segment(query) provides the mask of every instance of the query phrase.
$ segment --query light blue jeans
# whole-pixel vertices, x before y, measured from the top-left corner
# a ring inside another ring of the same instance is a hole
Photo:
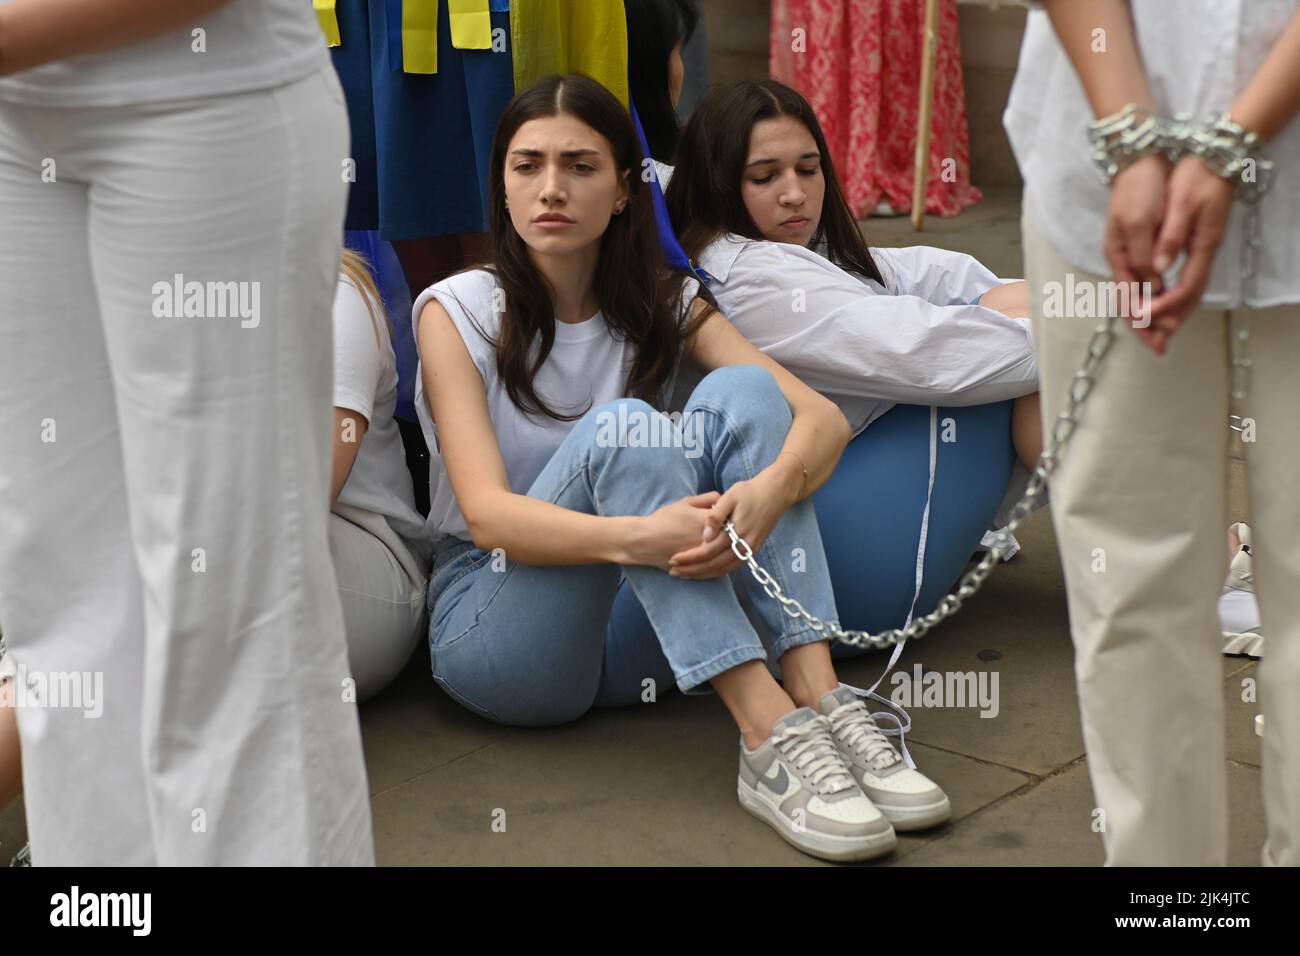
[[[786,616],[743,567],[732,575],[701,582],[676,578],[655,567],[606,564],[530,567],[451,537],[439,546],[429,587],[429,636],[434,680],[454,698],[481,716],[507,724],[541,726],[572,721],[593,707],[638,703],[648,688],[665,689],[672,680],[685,692],[746,661],[778,658],[793,647],[823,639],[804,624]],[[622,399],[593,408],[576,423],[527,494],[575,511],[606,516],[645,515],[672,501],[752,478],[778,456],[792,422],[791,411],[772,374],[757,366],[730,366],[712,372],[700,382],[685,408],[679,428],[662,421],[663,415],[641,400]],[[796,596],[809,612],[828,621],[837,619],[825,555],[810,499],[789,508],[756,556],[787,594]],[[626,440],[608,441],[610,422],[634,421],[638,415],[651,416],[680,439],[676,448],[637,440],[635,430],[626,431]],[[739,604],[734,586],[746,587],[772,639],[766,648]]]

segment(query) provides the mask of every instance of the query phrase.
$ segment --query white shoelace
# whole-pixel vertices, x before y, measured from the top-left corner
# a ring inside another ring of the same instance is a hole
[[[863,755],[874,770],[886,769],[902,759],[879,728],[860,699],[837,707],[829,716],[833,731],[854,753]]]
[[[785,728],[773,738],[775,747],[797,770],[807,778],[816,793],[830,795],[855,786],[855,782],[847,771],[832,738],[829,721],[824,717],[820,716],[804,723]]]

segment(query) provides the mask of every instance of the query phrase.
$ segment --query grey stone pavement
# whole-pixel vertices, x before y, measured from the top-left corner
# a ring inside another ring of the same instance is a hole
[[[379,863],[387,865],[824,865],[796,851],[740,808],[736,796],[737,735],[718,698],[667,694],[651,705],[595,712],[565,727],[536,730],[501,727],[475,717],[437,689],[428,675],[428,653],[421,649],[395,685],[360,707]],[[897,853],[875,865],[1099,865],[1103,857],[1100,837],[1091,830],[1093,802],[1078,715],[1063,583],[1050,517],[1044,508],[1021,527],[1021,554],[999,568],[957,617],[905,649],[898,667],[943,671],[997,671],[1001,709],[995,718],[980,718],[978,709],[911,708],[914,728],[907,742],[920,768],[943,785],[952,800],[954,820],[938,830],[900,837]],[[868,240],[877,245],[931,244],[973,253],[1001,276],[1021,275],[1017,191],[988,190],[985,202],[950,220],[930,219],[919,237],[906,219],[866,221]],[[1226,705],[1231,827],[1230,863],[1255,866],[1263,840],[1259,741],[1252,732],[1257,705],[1241,702],[1241,683],[1257,666],[1245,659],[1224,658],[1222,691]],[[24,839],[21,799],[0,814],[0,852],[6,859]],[[887,658],[876,654],[840,666],[841,679],[865,687],[877,677]],[[1246,518],[1243,475],[1233,463],[1231,515]],[[505,832],[493,831],[494,811],[504,811]]]

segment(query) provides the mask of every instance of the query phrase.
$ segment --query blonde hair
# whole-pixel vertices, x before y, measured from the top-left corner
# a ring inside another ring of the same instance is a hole
[[[386,324],[382,299],[372,276],[369,265],[364,256],[350,249],[344,248],[341,256],[340,271],[360,293],[369,314],[376,337],[377,346],[381,348],[387,336],[381,330],[381,323]]]

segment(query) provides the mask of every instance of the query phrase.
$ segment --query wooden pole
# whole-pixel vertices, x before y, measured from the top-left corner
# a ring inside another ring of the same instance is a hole
[[[914,172],[914,186],[912,204],[912,220],[916,230],[921,231],[923,227],[928,184],[928,156],[934,89],[935,60],[937,47],[937,24],[939,0],[926,0],[923,43],[923,52]]]

